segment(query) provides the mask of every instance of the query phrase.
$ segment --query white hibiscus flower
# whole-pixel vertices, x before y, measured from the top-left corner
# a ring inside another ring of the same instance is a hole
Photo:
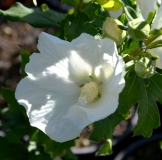
[[[149,13],[154,10],[157,2],[156,0],[136,0],[137,3],[140,9],[144,19],[147,19]],[[153,21],[152,28],[153,29],[158,29],[162,28],[162,5],[161,5],[158,10]],[[147,51],[153,55],[158,55],[159,57],[156,62],[156,66],[160,68],[162,68],[162,47],[157,48],[151,49],[150,49]],[[157,40],[158,40],[162,39],[162,36],[161,36],[156,39]]]
[[[111,40],[106,38],[102,40],[94,39],[94,37],[84,33],[80,36],[71,42],[65,41],[51,35],[42,32],[39,37],[38,46],[40,53],[31,54],[30,61],[26,66],[25,70],[28,76],[21,80],[16,89],[15,96],[19,103],[25,107],[30,121],[30,124],[40,129],[52,139],[59,142],[67,141],[76,138],[82,131],[84,127],[95,121],[97,121],[106,117],[113,113],[117,109],[119,94],[122,90],[125,84],[124,77],[125,74],[124,63],[122,59],[118,54],[115,43]]]

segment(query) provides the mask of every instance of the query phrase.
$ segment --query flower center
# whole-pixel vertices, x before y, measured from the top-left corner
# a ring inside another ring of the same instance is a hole
[[[90,83],[87,83],[82,87],[80,97],[78,98],[78,102],[81,106],[85,106],[87,103],[92,102],[96,99],[99,93],[99,87],[97,83],[93,82],[88,82]]]

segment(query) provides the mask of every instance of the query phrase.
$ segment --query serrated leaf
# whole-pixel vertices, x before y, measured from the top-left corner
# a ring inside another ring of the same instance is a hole
[[[94,123],[94,128],[92,133],[90,137],[91,140],[99,142],[103,139],[107,140],[106,141],[106,142],[102,147],[96,154],[97,156],[102,155],[108,155],[112,154],[112,145],[111,143],[113,139],[113,135],[114,129],[119,122],[123,120],[123,118],[118,112],[118,110],[111,115],[104,119]]]
[[[10,21],[16,22],[23,21],[24,21],[35,27],[41,28],[50,27],[54,26],[55,25],[62,20],[63,17],[61,13],[57,13],[54,11],[43,12],[39,9],[41,8],[28,8],[22,5],[21,3],[17,2],[13,5],[7,10],[6,11],[0,10],[0,15],[1,15],[6,19]],[[50,17],[49,15],[50,13]]]
[[[38,142],[42,144],[44,147],[45,152],[49,154],[50,154],[51,158],[54,158],[59,156],[60,157],[64,156],[66,149],[68,149],[73,146],[75,145],[75,144],[74,140],[69,141],[61,143],[57,142],[54,142],[56,141],[50,139],[48,136],[43,133],[44,132],[39,131],[38,134]]]
[[[84,13],[78,12],[77,15],[70,15],[67,17],[64,29],[65,35],[64,33],[65,40],[66,38],[69,42],[70,41],[77,37],[82,33],[84,32],[85,28],[85,24],[88,20],[88,19]]]
[[[134,133],[134,136],[141,135],[144,137],[150,137],[152,133],[153,129],[154,129],[160,126],[160,118],[158,110],[156,103],[156,101],[162,103],[162,80],[161,82],[162,75],[161,75],[157,73],[149,79],[143,79],[137,76],[134,71],[131,71],[127,73],[126,78],[126,84],[124,89],[120,95],[119,101],[119,105],[118,109],[120,113],[124,116],[127,116],[131,107],[136,103],[138,102],[138,121],[136,125],[133,129]]]
[[[97,35],[98,34],[98,30],[94,27],[90,25],[88,24],[90,23],[86,24],[85,31],[85,33],[87,33],[93,36]]]
[[[105,140],[109,138],[112,139],[112,135],[115,127],[123,118],[118,112],[118,109],[117,111],[113,113],[113,114],[102,120],[98,121],[94,123],[94,128],[92,133],[90,137],[91,140],[99,142],[103,139],[105,139]]]
[[[22,62],[21,63],[22,73],[23,77],[27,76],[26,72],[25,71],[25,66],[29,61],[30,53],[28,51],[22,50],[21,52],[21,56]]]
[[[92,4],[88,7],[86,7],[85,11],[84,11],[86,16],[90,19],[89,20],[93,21],[99,18],[100,20],[105,21],[105,20],[108,16],[107,10],[106,12],[100,5],[95,3],[90,3]]]

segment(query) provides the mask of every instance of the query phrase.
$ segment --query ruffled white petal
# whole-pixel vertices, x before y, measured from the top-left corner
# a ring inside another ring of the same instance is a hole
[[[109,56],[110,58],[108,63],[112,65],[113,67],[116,63],[117,62],[112,62],[111,56],[115,53],[115,55],[117,51],[115,49],[116,47],[115,42],[114,42],[110,39],[106,38],[102,40],[94,39],[93,37],[93,41],[91,40],[88,42],[79,44],[75,46],[73,51],[70,52],[72,53],[69,59],[69,61],[72,63],[69,63],[69,76],[71,80],[76,82],[74,83],[81,85],[85,83],[87,83],[93,80],[88,76],[92,76],[96,82],[100,83],[101,81],[101,77],[98,76],[97,72],[97,68],[102,68],[102,65],[107,61],[109,60],[103,60],[104,55],[109,54]],[[80,41],[82,41],[83,37],[87,38],[87,34],[84,34],[80,36],[82,37]]]
[[[75,124],[78,129],[81,129],[93,122],[97,121],[106,117],[112,114],[117,109],[118,103],[119,94],[125,85],[121,86],[119,91],[109,92],[108,87],[103,85],[102,88],[101,98],[97,101],[89,104],[84,107],[80,106],[76,103],[75,105],[71,106],[68,112],[67,117]]]
[[[155,10],[155,8],[157,1],[155,0],[136,0],[136,2],[140,9],[142,14],[143,18],[146,20],[148,16],[151,11]]]
[[[43,32],[42,32],[39,37],[38,41],[38,45],[37,46],[40,52],[41,56],[45,58],[45,62],[44,63],[48,62],[54,64],[60,62],[60,61],[65,59],[70,56],[71,50],[73,50],[73,46],[70,42],[64,41],[56,37]]]
[[[46,84],[41,87],[41,86],[37,85],[37,81],[34,81],[29,78],[31,77],[25,77],[19,84],[16,89],[15,96],[19,103],[25,107],[27,112],[28,117],[29,115],[30,124],[40,129],[48,135],[50,136],[50,138],[56,141],[61,142],[70,140],[78,136],[78,135],[81,131],[76,128],[73,123],[71,123],[68,119],[64,118],[70,106],[74,104],[77,100],[78,96],[78,92],[75,87],[71,86],[71,89],[69,89],[61,90],[64,88],[60,88],[60,84],[55,82],[55,89],[49,89],[51,88],[46,86],[48,86],[47,80],[46,79]],[[70,127],[71,131],[64,129],[68,126]],[[69,87],[70,87],[68,83],[67,85]],[[50,127],[53,126],[52,128]]]
[[[107,79],[107,83],[105,82],[106,85],[101,84],[101,98],[97,101],[89,104],[84,107],[81,106],[77,103],[70,107],[69,112],[68,110],[67,116],[79,129],[83,128],[93,122],[104,118],[114,113],[118,106],[119,93],[122,91],[125,85],[124,74],[125,73],[124,68],[124,62],[121,62],[121,69],[123,69],[122,74],[117,74],[115,77],[113,70],[109,69],[108,71],[112,73],[110,75],[109,73],[109,78]],[[104,70],[104,72],[107,72],[107,70]]]
[[[19,103],[25,107],[27,111],[31,125],[40,129],[48,135],[52,139],[59,142],[67,141],[73,139],[78,136],[84,127],[93,122],[99,120],[108,116],[114,112],[118,105],[118,98],[120,93],[124,86],[124,62],[118,55],[115,43],[111,40],[106,38],[102,40],[98,40],[87,34],[83,34],[79,37],[70,43],[44,33],[42,33],[39,38],[38,47],[41,53],[35,53],[30,57],[30,61],[26,66],[25,71],[27,72],[28,76],[19,83],[16,90],[15,96]],[[88,104],[84,107],[78,105],[77,101],[79,97],[81,89],[80,86],[93,80],[101,86],[100,89],[101,97],[99,100]]]
[[[75,39],[74,39],[70,42],[75,45],[78,45],[84,43],[91,43],[95,42],[94,36],[93,38],[91,35],[84,33],[83,32],[80,36]]]
[[[162,4],[161,4],[155,16],[155,18],[153,22],[152,27],[154,29],[158,29],[162,28]]]
[[[104,39],[98,42],[101,47],[98,53],[102,53],[102,58],[103,59],[98,62],[102,62],[102,66],[99,69],[100,80],[102,79],[101,89],[100,91],[101,95],[100,99],[85,106],[81,106],[77,103],[70,107],[70,108],[66,116],[80,129],[84,128],[86,126],[95,121],[97,121],[106,117],[113,113],[117,108],[118,104],[119,93],[122,91],[125,85],[124,77],[125,73],[125,68],[124,70],[125,64],[120,56],[118,56],[117,50],[115,44],[115,43],[108,39]]]
[[[63,99],[64,104],[60,104],[57,108],[54,109],[52,113],[53,113],[49,120],[45,129],[45,132],[50,138],[59,142],[64,142],[75,138],[81,133],[82,129],[78,129],[74,124],[74,123],[69,120],[65,115],[66,115],[68,110],[67,106],[69,106],[73,103],[72,99],[67,100],[67,101]]]

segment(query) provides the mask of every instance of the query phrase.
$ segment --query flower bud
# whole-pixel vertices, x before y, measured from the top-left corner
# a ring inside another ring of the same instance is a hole
[[[109,0],[96,0],[98,4],[102,5],[106,4]]]
[[[102,36],[105,37],[111,38],[111,39],[115,41],[118,46],[124,39],[126,35],[126,31],[122,30],[117,26],[120,25],[124,25],[117,19],[115,19],[108,17],[104,23],[102,29]]]
[[[128,33],[131,38],[138,41],[141,41],[145,39],[149,36],[150,30],[150,25],[145,21],[140,18],[138,18],[133,20],[129,22],[128,23]]]
[[[146,57],[143,57],[138,60],[137,61],[135,64],[135,71],[138,76],[142,78],[149,78],[154,75],[155,71],[155,62],[153,60]]]
[[[119,10],[119,9],[124,7],[124,3],[120,0],[108,0],[107,3],[103,4],[102,7],[106,10],[111,11],[115,11]],[[104,0],[104,1],[105,1],[106,0]]]

